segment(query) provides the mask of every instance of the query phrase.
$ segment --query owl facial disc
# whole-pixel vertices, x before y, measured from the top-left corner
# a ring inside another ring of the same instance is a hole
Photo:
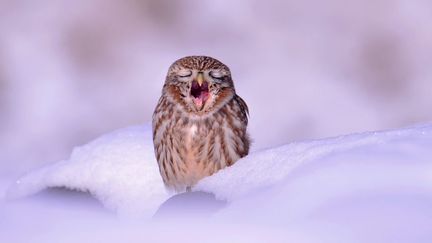
[[[194,80],[192,83],[191,88],[191,95],[195,105],[200,111],[204,106],[205,102],[208,100],[209,96],[209,93],[208,84],[205,80],[200,86],[199,82],[198,82]]]

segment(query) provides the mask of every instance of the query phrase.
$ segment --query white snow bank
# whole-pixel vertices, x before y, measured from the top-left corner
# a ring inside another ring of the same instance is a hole
[[[292,235],[300,236],[293,241],[298,242],[430,242],[432,233],[432,126],[418,126],[412,128],[381,132],[372,132],[327,139],[292,144],[256,153],[240,161],[230,168],[202,180],[195,189],[214,193],[218,198],[227,200],[231,203],[213,217],[221,224],[228,222],[237,225],[259,225],[263,227],[271,227],[271,231],[285,231],[284,238],[293,240]]]
[[[230,167],[202,180],[193,190],[214,193],[217,198],[227,200],[229,204],[213,215],[209,229],[234,223],[238,234],[249,234],[250,230],[258,229],[262,237],[277,234],[280,239],[293,239],[297,242],[334,242],[335,237],[343,242],[425,242],[432,237],[432,171],[432,124],[391,131],[369,132],[320,140],[300,142],[253,153]],[[16,197],[29,195],[48,187],[64,187],[90,192],[108,208],[123,214],[151,216],[168,195],[165,190],[154,158],[150,125],[139,127],[127,128],[104,136],[74,151],[70,159],[30,173],[9,189],[8,195]],[[204,233],[208,231],[204,222],[200,225]]]
[[[7,192],[8,198],[15,198],[30,195],[50,187],[63,187],[75,190],[89,192],[102,202],[105,207],[124,215],[151,215],[168,196],[159,173],[153,150],[151,131],[151,125],[147,125],[132,127],[119,130],[103,136],[81,147],[75,148],[69,160],[60,162],[37,170],[26,175],[16,182]]]
[[[396,170],[395,166],[404,166],[411,172],[418,167],[420,162],[431,162],[420,164],[424,168],[430,168],[432,164],[432,126],[424,125],[415,127],[391,131],[373,132],[368,132],[318,140],[293,143],[283,146],[254,153],[238,162],[233,166],[201,181],[195,189],[214,193],[221,199],[232,201],[245,195],[252,191],[280,183],[285,179],[293,179],[291,174],[294,169],[305,167],[307,163],[316,163],[320,171],[331,165],[324,164],[324,160],[334,160],[341,156],[345,157],[339,166],[356,166],[360,169],[366,167],[370,168],[369,175],[377,173],[384,178]],[[389,167],[384,170],[376,170],[384,165]],[[355,174],[348,174],[345,176],[354,178]],[[346,168],[340,168],[343,175]],[[370,178],[362,178],[365,183]],[[375,162],[365,163],[371,160]],[[396,179],[393,183],[399,183]],[[432,175],[431,169],[429,175]]]

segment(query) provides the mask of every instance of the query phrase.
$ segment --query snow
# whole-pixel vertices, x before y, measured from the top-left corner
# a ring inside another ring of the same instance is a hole
[[[395,166],[395,162],[404,158],[408,159],[405,164],[409,170],[413,164],[408,162],[415,158],[416,162],[423,159],[430,160],[432,154],[429,150],[431,135],[430,127],[420,127],[403,129],[393,131],[373,132],[369,132],[319,140],[293,143],[283,146],[258,152],[239,161],[232,167],[202,181],[197,187],[198,190],[203,190],[213,192],[221,198],[231,201],[248,193],[259,188],[269,186],[275,184],[288,177],[291,172],[299,167],[303,167],[310,163],[323,163],[324,159],[349,154],[352,156],[347,158],[345,163],[341,161],[344,167],[353,164],[356,166],[365,166],[364,161],[371,158],[376,160],[373,166],[380,166],[388,161]],[[376,158],[377,156],[384,157],[383,161]],[[382,177],[388,176],[387,173],[383,173]],[[393,169],[387,172],[393,172]],[[419,155],[420,152],[424,153]]]
[[[154,158],[150,124],[115,131],[74,150],[69,160],[56,163],[29,173],[9,188],[6,194],[7,198],[22,198],[18,201],[0,202],[0,215],[6,215],[0,223],[0,235],[2,226],[6,226],[5,234],[9,240],[17,237],[19,230],[32,230],[29,225],[47,216],[50,220],[63,219],[55,232],[50,232],[43,222],[36,231],[46,232],[41,238],[32,238],[33,242],[46,242],[52,239],[62,239],[71,234],[67,229],[80,230],[84,227],[79,218],[84,218],[86,223],[94,225],[82,235],[68,238],[66,243],[97,238],[109,242],[119,242],[122,234],[128,235],[129,242],[178,240],[219,242],[229,239],[235,242],[285,242],[289,240],[295,242],[428,242],[432,236],[432,134],[432,125],[421,125],[395,130],[361,133],[318,140],[303,141],[255,152],[240,160],[236,164],[200,181],[191,194],[183,194],[174,196],[164,203],[170,196],[165,190]],[[122,220],[110,221],[113,217],[101,210],[95,210],[94,202],[64,195],[72,195],[67,192],[39,192],[52,187],[67,188],[90,193],[109,211],[116,212]],[[169,205],[172,210],[160,220],[148,221],[161,205]],[[190,211],[208,210],[198,221]],[[32,195],[43,195],[39,199]],[[170,234],[165,234],[168,226]]]
[[[90,193],[103,203],[104,207],[124,215],[147,214],[151,215],[168,196],[159,173],[153,150],[151,126],[147,123],[146,125],[127,128],[105,135],[84,146],[74,149],[69,160],[50,165],[30,173],[19,180],[8,191],[8,198],[15,198],[36,193],[46,188],[61,187]]]
[[[260,157],[246,158],[231,168],[201,181],[197,188],[206,191],[213,192],[221,199],[227,199],[232,203],[214,217],[220,221],[241,224],[272,225],[272,227],[288,229],[308,234],[313,231],[315,242],[333,242],[337,239],[345,239],[340,242],[428,242],[432,234],[432,160],[432,130],[430,126],[383,132],[374,132],[289,145],[261,152]]]

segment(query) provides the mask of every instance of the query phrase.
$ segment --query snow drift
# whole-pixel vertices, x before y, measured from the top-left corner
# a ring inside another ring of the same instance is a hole
[[[153,151],[151,125],[146,125],[127,128],[105,135],[81,147],[76,148],[69,159],[40,169],[30,173],[20,179],[7,192],[8,198],[17,198],[36,193],[46,188],[61,187],[90,193],[103,203],[106,208],[113,210],[123,215],[136,215],[152,213],[168,196],[159,173],[157,163]]]
[[[428,242],[432,236],[432,135],[432,125],[424,125],[390,131],[368,132],[319,140],[298,142],[253,153],[240,160],[236,164],[200,181],[194,190],[214,194],[217,199],[228,202],[208,217],[208,223],[220,225],[235,224],[239,232],[246,233],[258,228],[261,235],[276,235],[281,239],[294,239],[298,242],[332,242],[336,239],[341,239],[345,242]],[[63,187],[92,193],[107,208],[123,215],[139,215],[148,219],[169,196],[164,187],[154,158],[151,137],[151,128],[148,124],[113,132],[74,150],[69,160],[60,162],[29,173],[8,189],[7,195],[12,198],[28,196],[49,187]],[[205,230],[206,223],[199,224]]]

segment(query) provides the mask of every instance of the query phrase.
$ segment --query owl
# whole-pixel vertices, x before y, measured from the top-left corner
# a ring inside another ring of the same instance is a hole
[[[230,71],[228,67],[216,59],[205,56],[188,56],[175,61],[169,68],[159,101],[154,112],[152,122],[154,149],[160,172],[167,189],[178,192],[189,191],[199,180],[235,163],[239,159],[247,155],[249,151],[250,141],[247,131],[248,117],[248,107],[243,99],[236,94]]]

